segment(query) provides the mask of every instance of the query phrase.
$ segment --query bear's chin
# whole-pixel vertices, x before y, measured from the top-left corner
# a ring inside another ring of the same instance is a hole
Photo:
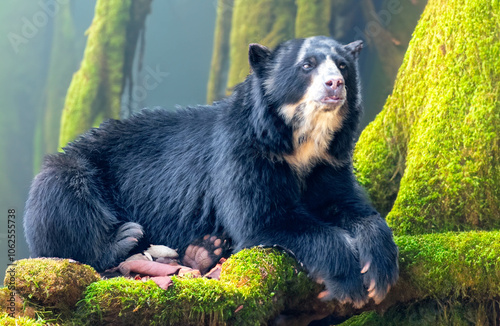
[[[345,99],[340,99],[336,100],[329,100],[327,101],[323,100],[319,101],[319,105],[318,107],[319,111],[324,112],[331,112],[336,111],[342,107],[345,103]]]

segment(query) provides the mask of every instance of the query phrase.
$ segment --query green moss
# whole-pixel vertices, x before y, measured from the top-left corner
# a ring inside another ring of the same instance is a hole
[[[11,285],[4,287],[0,288],[0,315],[5,313],[6,314],[12,314],[17,315],[23,313],[23,304],[21,299],[16,294]]]
[[[356,311],[348,305],[342,305],[334,301],[325,303],[316,298],[322,287],[309,279],[305,270],[292,257],[275,249],[252,248],[241,251],[231,257],[223,266],[220,281],[203,278],[173,277],[173,285],[167,290],[160,289],[153,281],[142,282],[123,278],[95,281],[99,278],[90,267],[63,260],[37,259],[20,261],[16,270],[16,286],[19,294],[30,302],[38,303],[36,314],[45,318],[77,325],[260,325],[270,323],[279,313],[289,316],[319,315],[333,313],[340,317],[353,315]],[[406,316],[419,316],[424,314],[433,320],[451,316],[466,316],[478,320],[497,310],[495,304],[500,296],[500,231],[471,231],[471,232],[432,234],[413,236],[398,236],[395,240],[400,249],[400,279],[381,306],[372,308],[388,311],[383,317],[375,314],[366,314],[357,318],[367,325],[398,325],[397,321]],[[55,306],[61,308],[61,303],[65,304],[66,314],[62,316],[49,315]],[[445,307],[454,314],[443,314],[444,308],[437,312],[429,308],[436,304]],[[76,314],[67,313],[75,308],[70,302],[76,302],[87,285],[83,298],[77,305]],[[0,290],[0,299],[9,293]],[[426,307],[414,311],[414,307]],[[462,304],[466,309],[458,309]]]
[[[446,298],[466,298],[490,300],[500,297],[500,231],[472,231],[456,233],[452,232],[440,234],[430,234],[415,236],[403,236],[394,238],[400,250],[400,275],[406,286],[405,290],[407,296],[411,296],[408,286],[411,285],[411,292],[415,293],[414,297],[422,299],[427,297]]]
[[[83,59],[79,71],[74,75],[67,94],[61,121],[61,131],[58,145],[63,148],[68,142],[73,140],[79,135],[105,118],[119,118],[121,97],[124,77],[123,73],[125,52],[127,45],[127,25],[130,21],[131,9],[131,0],[99,0],[96,5],[95,14],[93,21],[88,33],[88,39]]]
[[[294,0],[258,0],[254,1],[240,0],[235,0],[234,4],[232,26],[230,41],[230,64],[228,80],[228,88],[232,88],[237,84],[243,81],[250,71],[248,63],[248,45],[251,43],[260,43],[271,48],[286,40],[293,38],[294,34],[295,24],[296,8]]]
[[[402,325],[409,326],[451,326],[496,325],[498,321],[496,318],[500,312],[498,308],[498,303],[492,301],[487,303],[469,302],[460,302],[456,301],[452,302],[433,300],[425,300],[425,301],[399,305],[395,307],[391,308],[382,315],[380,315],[375,312],[366,312],[358,316],[353,317],[340,325],[343,326],[398,326]]]
[[[65,313],[73,309],[77,301],[81,299],[84,289],[91,283],[100,280],[100,276],[91,267],[65,259],[57,259],[39,258],[37,259],[26,259],[17,261],[16,264],[9,267],[6,272],[5,285],[10,287],[14,282],[16,293],[21,297],[31,303],[52,309],[58,312]]]
[[[227,74],[229,63],[229,42],[231,27],[232,16],[233,12],[234,0],[218,0],[216,25],[215,26],[213,51],[210,72],[207,89],[207,103],[211,103],[216,100],[219,100],[226,96]]]
[[[440,0],[430,0],[417,27],[398,75],[393,94],[388,100],[381,114],[364,131],[356,148],[354,161],[359,179],[368,190],[378,208],[385,212],[392,207],[387,219],[397,234],[413,234],[452,230],[495,229],[500,227],[500,94],[500,18],[498,1],[449,1],[445,7]]]
[[[220,281],[201,278],[173,278],[174,285],[165,292],[151,281],[141,282],[120,278],[101,281],[91,284],[86,291],[85,299],[80,302],[78,312],[79,320],[88,324],[105,324],[118,323],[122,325],[226,325],[258,325],[265,324],[283,310],[286,303],[291,303],[293,298],[308,296],[312,289],[320,290],[305,274],[294,259],[283,253],[270,249],[254,249],[244,250],[232,256],[223,266]]]
[[[296,0],[297,10],[297,14],[295,24],[295,37],[299,38],[320,35],[329,35],[329,27],[331,15],[330,13],[331,5],[331,0]]]
[[[0,325],[5,326],[38,326],[47,325],[47,322],[41,319],[36,320],[28,317],[21,317],[13,318],[11,317],[7,314],[0,314]],[[50,325],[57,326],[57,324],[51,323],[50,324]]]
[[[400,249],[400,279],[385,301],[376,309],[384,312],[379,314],[373,311],[366,312],[343,323],[342,326],[362,325],[366,326],[427,325],[494,325],[500,313],[498,302],[500,297],[500,231],[473,231],[469,232],[418,235],[396,237],[395,241]]]

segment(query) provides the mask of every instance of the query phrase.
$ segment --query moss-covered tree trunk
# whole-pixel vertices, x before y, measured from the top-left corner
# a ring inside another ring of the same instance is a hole
[[[444,1],[434,0],[429,2],[415,32],[397,79],[393,94],[388,100],[383,111],[377,118],[362,134],[355,153],[355,163],[360,181],[366,186],[377,207],[388,214],[387,219],[397,234],[413,234],[451,230],[488,229],[500,227],[500,16],[500,5],[498,1]]]
[[[500,294],[500,264],[500,231],[467,232],[395,237],[395,241],[400,248],[401,277],[399,282],[380,305],[369,304],[357,310],[349,303],[341,304],[337,301],[323,302],[316,297],[323,288],[307,276],[307,272],[288,254],[272,249],[255,248],[242,250],[228,259],[222,266],[220,280],[186,277],[174,277],[172,286],[165,291],[151,281],[146,282],[116,278],[96,282],[96,274],[89,266],[75,264],[67,260],[31,259],[18,261],[15,268],[16,278],[8,272],[4,285],[14,285],[20,299],[17,314],[34,317],[34,309],[42,311],[47,318],[54,312],[62,325],[211,325],[307,325],[309,321],[331,314],[340,319],[367,311],[386,311],[383,317],[371,312],[365,313],[348,321],[348,325],[393,326],[406,325],[424,326],[445,325],[493,325],[500,312],[494,301]],[[10,292],[7,287],[0,289],[0,322],[3,326],[2,313],[8,312]],[[481,297],[482,303],[472,300],[458,301],[459,297]]]
[[[217,14],[214,38],[213,52],[212,56],[211,67],[207,89],[207,103],[211,103],[226,96],[227,74],[229,66],[229,42],[233,10],[234,0],[219,0],[217,6]]]
[[[58,146],[61,116],[65,97],[72,74],[77,67],[77,58],[75,33],[71,11],[71,5],[62,3],[58,12],[54,17],[54,23],[49,67],[45,91],[44,109],[38,113],[34,142],[35,146],[35,150],[33,164],[35,175],[41,165],[41,160],[45,154],[57,151]]]
[[[146,15],[149,13],[149,7],[152,0],[133,1],[129,0],[97,0],[94,19],[89,30],[88,40],[81,66],[78,72],[74,76],[68,91],[61,121],[61,129],[58,146],[63,147],[70,141],[74,140],[77,135],[98,124],[105,118],[119,118],[121,106],[121,97],[127,80],[131,75],[132,63],[138,37],[137,29],[143,28]]]
[[[331,0],[296,0],[297,10],[297,14],[295,24],[295,37],[299,38],[320,35],[329,35],[329,28],[331,13]]]
[[[498,231],[457,233],[457,240],[448,239],[438,245],[433,239],[446,239],[448,234],[432,234],[430,238],[419,234],[471,230],[496,230],[500,226],[500,1],[430,0],[418,24],[397,77],[394,89],[383,110],[363,132],[355,149],[354,162],[359,180],[367,189],[377,208],[387,214],[387,221],[403,242],[398,242],[403,253],[413,250],[414,238],[433,242],[427,251],[425,242],[420,241],[418,256],[427,256],[435,262],[431,265],[414,265],[409,274],[404,265],[413,264],[402,255],[402,280],[410,278],[414,284],[426,285],[428,294],[431,288],[440,287],[443,295],[427,295],[412,299],[408,305],[399,305],[391,309],[382,317],[368,313],[345,324],[350,325],[412,325],[416,319],[419,325],[498,325],[498,285],[491,281],[481,282],[490,294],[479,294],[470,289],[469,285],[493,274],[498,275],[497,268],[491,269],[482,259],[498,261],[498,241],[491,239],[479,244],[473,239],[498,235]],[[411,294],[411,287],[400,283],[397,287]],[[415,280],[423,271],[426,279]],[[455,266],[456,261],[466,262],[461,267]],[[447,262],[447,267],[439,266],[439,261]],[[478,258],[478,264],[472,262]]]
[[[228,87],[231,88],[243,81],[250,71],[248,63],[248,47],[249,43],[261,43],[269,47],[273,47],[286,40],[294,37],[296,9],[295,0],[259,0],[255,1],[241,0],[234,0],[233,16],[230,40],[230,64],[228,80]]]

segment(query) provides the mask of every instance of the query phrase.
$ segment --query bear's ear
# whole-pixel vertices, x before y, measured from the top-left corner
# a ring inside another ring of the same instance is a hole
[[[359,40],[352,42],[344,46],[344,47],[356,60],[358,57],[360,52],[363,47],[363,41]]]
[[[255,43],[249,44],[249,63],[252,69],[257,75],[257,76],[261,77],[265,66],[272,52],[266,47],[262,45]]]

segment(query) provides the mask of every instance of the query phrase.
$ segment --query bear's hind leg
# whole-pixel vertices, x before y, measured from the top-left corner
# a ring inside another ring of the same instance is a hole
[[[26,205],[24,220],[24,226],[26,237],[32,257],[50,257],[71,258],[90,265],[100,271],[112,267],[134,247],[143,234],[141,226],[131,222],[120,225],[106,195],[106,189],[100,180],[99,170],[90,164],[86,159],[66,154],[57,154],[47,158],[40,173],[33,182]]]
[[[207,234],[202,238],[197,239],[188,246],[183,256],[182,261],[183,264],[196,269],[200,270],[202,275],[206,274],[213,267],[218,263],[220,259],[229,257],[231,250],[231,243],[229,237],[228,239],[224,233],[220,238],[214,235]]]

